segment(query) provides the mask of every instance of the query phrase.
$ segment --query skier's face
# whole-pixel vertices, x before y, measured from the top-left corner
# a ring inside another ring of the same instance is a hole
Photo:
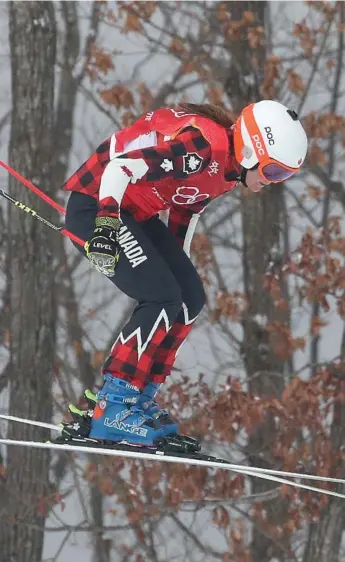
[[[269,181],[263,179],[258,170],[259,169],[254,169],[256,170],[248,170],[246,174],[246,180],[245,180],[248,187],[252,192],[259,192],[265,185],[269,185]]]

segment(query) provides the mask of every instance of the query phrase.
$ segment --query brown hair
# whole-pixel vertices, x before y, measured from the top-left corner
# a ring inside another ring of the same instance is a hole
[[[194,113],[201,116],[206,117],[210,119],[223,127],[230,128],[234,123],[230,115],[226,110],[219,106],[210,104],[178,103],[178,108],[188,113]]]

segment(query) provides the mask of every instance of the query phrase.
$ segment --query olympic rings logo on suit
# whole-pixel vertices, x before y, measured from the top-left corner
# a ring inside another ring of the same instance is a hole
[[[196,203],[204,200],[210,197],[210,195],[205,193],[201,193],[197,187],[181,186],[176,189],[176,193],[172,196],[172,200],[175,204],[180,205],[188,205]]]

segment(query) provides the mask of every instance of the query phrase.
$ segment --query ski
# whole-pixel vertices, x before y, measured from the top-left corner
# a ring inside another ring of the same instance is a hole
[[[62,427],[62,425],[56,425],[45,422],[42,422],[14,416],[10,415],[0,414],[0,419],[3,419],[7,421],[14,421],[28,425],[49,429],[56,431],[61,431]]]
[[[345,484],[345,479],[325,477],[309,474],[304,474],[232,464],[227,460],[200,452],[191,453],[170,451],[158,448],[152,448],[123,444],[104,443],[90,438],[68,438],[60,436],[53,442],[26,441],[7,439],[0,439],[0,444],[11,446],[21,446],[25,447],[86,454],[95,454],[107,456],[116,456],[124,458],[184,464],[214,469],[223,469],[248,476],[264,479],[291,486],[344,499],[345,494],[326,489],[322,489],[283,478],[284,477],[299,479],[316,480],[336,484]],[[12,416],[0,415],[0,418],[10,421],[17,421],[55,430],[61,430],[61,426],[19,418]]]

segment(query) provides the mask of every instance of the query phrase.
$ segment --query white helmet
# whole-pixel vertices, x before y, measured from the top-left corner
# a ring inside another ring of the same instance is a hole
[[[246,169],[258,167],[260,173],[264,179],[274,183],[283,181],[298,171],[306,156],[308,145],[308,139],[297,114],[277,101],[264,100],[245,107],[234,125],[234,147],[236,160]]]

